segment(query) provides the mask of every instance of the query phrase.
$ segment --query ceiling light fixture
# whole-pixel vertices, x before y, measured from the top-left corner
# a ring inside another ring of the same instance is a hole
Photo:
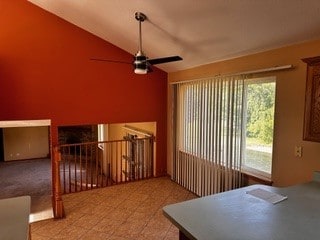
[[[146,59],[147,60],[146,56],[140,50],[135,54],[134,59],[134,64],[133,62],[134,68],[134,73],[139,74],[147,74],[148,70],[147,63]]]

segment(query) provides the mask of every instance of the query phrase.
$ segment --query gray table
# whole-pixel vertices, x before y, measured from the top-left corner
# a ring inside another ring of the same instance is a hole
[[[0,240],[25,240],[29,239],[30,235],[29,230],[29,222],[30,206],[31,200],[30,196],[23,196],[21,197],[12,198],[4,199],[0,200]]]
[[[262,185],[254,185],[218,194],[166,206],[163,209],[164,215],[180,230],[180,239],[217,240],[251,240],[255,239],[260,240],[289,240],[320,239],[320,183],[316,176],[314,181],[305,184],[284,188],[279,188]],[[283,195],[288,196],[288,199],[276,204],[273,204],[259,198],[250,195],[245,192],[258,188]]]

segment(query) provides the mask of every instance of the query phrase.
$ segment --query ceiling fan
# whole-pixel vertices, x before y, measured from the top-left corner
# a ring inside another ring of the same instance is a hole
[[[151,70],[150,66],[153,65],[183,60],[180,56],[172,56],[159,58],[149,59],[147,57],[142,50],[142,38],[141,23],[145,20],[147,19],[146,15],[140,12],[136,12],[135,14],[135,18],[139,23],[139,48],[137,52],[134,56],[133,65],[134,69],[134,73],[139,74],[146,74],[146,73],[151,71]],[[127,62],[116,61],[104,59],[92,59],[90,60],[103,61],[121,63],[125,63]]]

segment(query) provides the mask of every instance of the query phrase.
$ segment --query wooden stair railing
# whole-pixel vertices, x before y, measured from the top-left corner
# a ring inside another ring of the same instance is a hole
[[[55,146],[53,149],[52,174],[53,190],[52,198],[54,215],[55,218],[63,218],[65,215],[62,198],[62,194],[71,193],[98,188],[109,186],[116,184],[149,178],[153,177],[153,158],[154,136],[149,137],[117,140],[113,141],[91,142],[75,144],[66,144]]]

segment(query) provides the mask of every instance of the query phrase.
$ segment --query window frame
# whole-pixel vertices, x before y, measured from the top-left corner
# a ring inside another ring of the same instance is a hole
[[[242,150],[243,152],[243,156],[241,169],[243,173],[267,180],[271,180],[272,176],[272,168],[274,156],[274,147],[275,127],[274,129],[275,123],[276,103],[277,81],[276,76],[270,76],[266,77],[258,78],[253,78],[245,80],[244,85],[244,94],[245,100],[244,104],[245,104],[244,110],[245,108],[243,119],[244,117],[245,121],[243,124],[243,131],[245,134],[243,134],[243,140],[242,138],[243,146]],[[275,84],[275,93],[274,104],[274,108],[273,121],[274,119],[273,127],[273,131],[272,135],[273,135],[272,143],[271,164],[271,168],[270,173],[248,166],[245,164],[246,160],[245,158],[246,142],[246,133],[247,129],[246,130],[247,120],[246,122],[247,116],[247,90],[249,85],[252,84],[257,84],[270,83],[272,82],[276,83]]]

